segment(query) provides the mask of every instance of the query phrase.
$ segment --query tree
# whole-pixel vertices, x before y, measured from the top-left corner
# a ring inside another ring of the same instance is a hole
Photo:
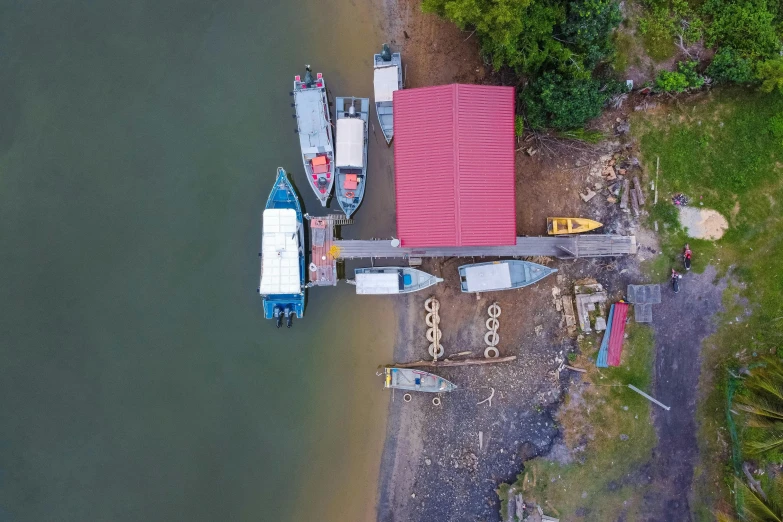
[[[707,0],[704,6],[704,12],[712,19],[707,29],[707,44],[711,46],[730,47],[745,57],[754,61],[759,59],[770,58],[776,54],[780,48],[780,39],[777,33],[774,20],[775,16],[769,9],[766,0]]]
[[[779,476],[770,481],[771,485],[766,493],[760,493],[750,488],[740,480],[735,477],[735,494],[741,495],[743,500],[742,505],[741,520],[748,522],[783,522],[783,476]],[[723,513],[718,513],[717,518],[719,522],[736,522],[737,519]]]
[[[572,45],[575,51],[584,56],[584,62],[586,67],[591,69],[612,52],[611,34],[620,24],[622,16],[618,2],[614,0],[577,0],[569,3],[567,18],[561,28],[562,38]]]

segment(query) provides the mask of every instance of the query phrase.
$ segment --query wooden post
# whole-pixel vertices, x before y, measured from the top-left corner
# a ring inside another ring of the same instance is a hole
[[[638,201],[640,205],[644,205],[645,201],[644,195],[642,190],[642,186],[637,176],[634,176],[633,181],[634,181],[635,189],[637,192],[638,197]]]
[[[659,157],[656,157],[656,173],[655,188],[654,201],[654,205],[657,205],[658,198],[659,178]]]

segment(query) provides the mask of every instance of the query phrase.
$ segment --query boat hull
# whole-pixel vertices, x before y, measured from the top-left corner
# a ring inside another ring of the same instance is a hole
[[[341,132],[340,121],[346,119],[358,119],[363,122],[362,137],[362,154],[361,165],[352,165],[340,166],[341,154],[341,137],[339,133],[336,141],[338,149],[336,157],[335,178],[335,196],[346,217],[350,218],[362,202],[366,188],[367,178],[367,161],[369,114],[369,98],[350,98],[336,97],[335,102],[335,110],[338,129],[338,133]],[[353,115],[350,111],[350,106],[356,110]]]
[[[388,91],[381,88],[380,89],[376,81],[375,94],[375,107],[380,127],[388,144],[390,144],[393,138],[393,101],[390,96],[384,96],[384,93]],[[397,79],[397,90],[403,90],[402,62],[400,53],[393,53],[390,60],[384,60],[381,54],[374,54],[374,69],[378,77],[377,70],[392,67],[396,67]]]
[[[439,376],[424,371],[407,368],[401,368],[387,367],[385,370],[385,377],[384,388],[389,389],[400,389],[410,391],[437,393],[454,391],[457,387],[455,384]]]
[[[551,217],[547,219],[547,231],[549,235],[554,235],[575,234],[587,232],[594,230],[603,226],[602,223],[590,219],[582,218]]]
[[[534,284],[557,271],[557,270],[532,262],[517,260],[504,260],[500,261],[463,265],[458,268],[462,292],[469,293],[506,290],[521,288]]]
[[[322,206],[326,207],[334,185],[334,146],[330,114],[325,81],[320,72],[313,81],[308,69],[304,82],[299,76],[295,77],[293,93],[294,98],[295,114],[303,164],[307,180]]]
[[[271,319],[288,320],[289,324],[292,316],[299,318],[303,318],[306,301],[305,286],[305,269],[303,216],[300,201],[284,169],[278,168],[275,184],[267,200],[265,210],[279,210],[290,209],[295,212],[297,226],[298,246],[299,288],[297,292],[283,293],[261,293],[265,319]],[[264,261],[262,247],[261,260],[261,278],[263,282]],[[259,286],[260,293],[263,286]]]

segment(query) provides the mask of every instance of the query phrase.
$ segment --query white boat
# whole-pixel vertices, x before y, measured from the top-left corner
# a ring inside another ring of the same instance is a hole
[[[393,95],[394,91],[403,89],[402,65],[400,53],[391,53],[387,44],[383,44],[382,52],[374,55],[374,86],[375,104],[381,129],[388,145],[393,137]]]
[[[502,260],[500,261],[478,263],[460,266],[458,269],[461,283],[461,292],[481,292],[521,288],[535,283],[553,273],[557,272],[557,270],[538,264],[526,261],[516,260]]]
[[[355,280],[351,283],[355,285],[357,295],[383,295],[409,293],[424,289],[443,281],[443,279],[417,269],[406,267],[374,267],[370,268],[355,268]]]
[[[336,180],[335,191],[338,202],[349,219],[361,203],[365,192],[367,173],[369,98],[357,98],[337,97],[335,101],[336,119],[336,145],[335,176]]]

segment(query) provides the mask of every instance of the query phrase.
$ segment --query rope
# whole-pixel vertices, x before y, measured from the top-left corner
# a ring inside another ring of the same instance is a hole
[[[426,334],[426,338],[429,343],[428,352],[435,362],[444,355],[444,349],[441,343],[442,334],[439,325],[440,321],[439,312],[440,305],[438,300],[431,297],[426,300],[424,304],[426,314],[425,322],[428,327]]]

